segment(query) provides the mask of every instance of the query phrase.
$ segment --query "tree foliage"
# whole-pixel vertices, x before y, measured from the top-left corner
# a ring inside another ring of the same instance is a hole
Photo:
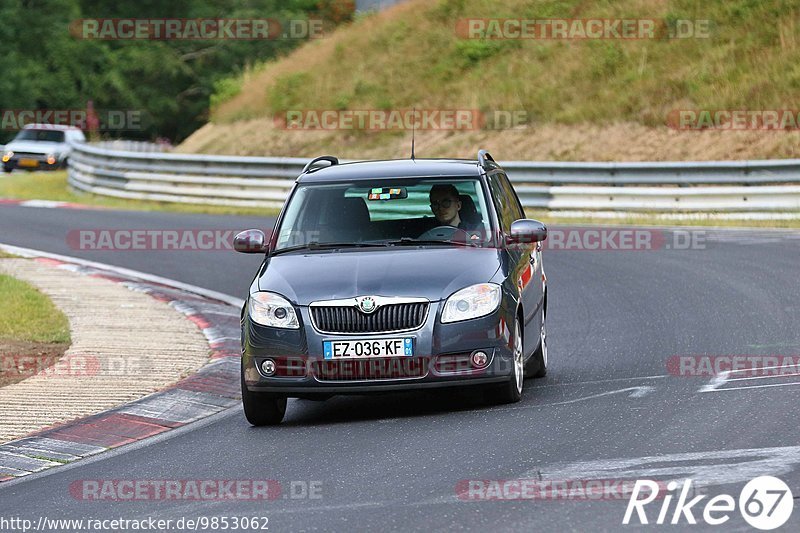
[[[90,100],[96,109],[135,111],[142,117],[141,128],[118,133],[130,138],[166,137],[175,142],[184,138],[207,120],[211,94],[250,64],[266,61],[302,43],[300,39],[224,40],[102,40],[81,38],[75,23],[82,19],[163,18],[186,19],[211,18],[265,18],[281,20],[302,19],[319,16],[317,0],[117,0],[4,0],[0,5],[0,42],[2,46],[0,57],[0,110],[63,109],[85,109]],[[0,142],[8,139],[14,132],[0,130]]]

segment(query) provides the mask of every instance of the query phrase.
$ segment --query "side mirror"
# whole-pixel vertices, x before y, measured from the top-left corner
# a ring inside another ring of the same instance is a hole
[[[509,234],[506,237],[507,244],[524,244],[544,241],[547,237],[547,228],[543,223],[532,219],[519,219],[512,223]]]
[[[264,253],[269,250],[266,241],[265,234],[260,230],[254,229],[250,229],[238,233],[234,238],[234,250],[241,253]]]

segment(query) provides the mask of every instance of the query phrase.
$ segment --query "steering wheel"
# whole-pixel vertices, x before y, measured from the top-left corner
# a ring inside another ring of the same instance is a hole
[[[460,239],[464,242],[469,242],[467,232],[461,228],[445,225],[441,225],[428,230],[419,236],[418,239],[423,240],[443,240],[443,241]]]

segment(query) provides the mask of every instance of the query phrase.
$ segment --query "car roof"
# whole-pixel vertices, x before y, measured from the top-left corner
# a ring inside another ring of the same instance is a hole
[[[81,131],[80,128],[73,126],[54,124],[27,124],[23,126],[23,130],[32,129],[48,130],[69,131]]]
[[[301,175],[297,180],[300,183],[317,183],[350,180],[354,181],[387,178],[437,177],[441,176],[450,177],[478,177],[481,173],[477,161],[473,160],[445,159],[405,159],[401,160],[367,161],[338,164],[314,169]]]

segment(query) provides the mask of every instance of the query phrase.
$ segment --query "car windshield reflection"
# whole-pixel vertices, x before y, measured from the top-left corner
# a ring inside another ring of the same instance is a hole
[[[300,184],[290,201],[279,230],[275,252],[321,248],[414,245],[477,245],[485,242],[492,233],[484,191],[479,180],[471,178],[443,180],[431,178],[410,180],[401,179],[329,184]]]

